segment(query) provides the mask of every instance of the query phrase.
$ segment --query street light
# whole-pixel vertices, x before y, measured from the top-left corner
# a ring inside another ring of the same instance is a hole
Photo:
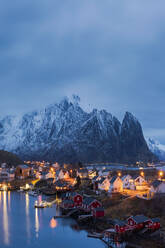
[[[163,172],[161,170],[159,173],[160,178],[164,177],[163,176]]]
[[[118,172],[118,176],[121,177],[121,172]]]

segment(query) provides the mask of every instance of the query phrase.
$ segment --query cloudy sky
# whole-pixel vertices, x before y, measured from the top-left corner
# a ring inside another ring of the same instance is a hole
[[[165,0],[143,0],[37,0],[0,0],[0,115],[13,114],[19,114],[36,109],[60,100],[64,96],[69,96],[75,93],[81,97],[82,106],[88,110],[92,108],[105,108],[121,120],[126,110],[130,111],[141,121],[145,134],[157,138],[165,144],[165,35]]]

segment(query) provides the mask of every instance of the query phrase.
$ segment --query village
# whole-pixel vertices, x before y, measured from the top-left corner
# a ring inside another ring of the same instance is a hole
[[[158,167],[138,167],[132,170],[127,167],[122,168],[98,165],[99,166],[84,166],[80,163],[74,166],[69,164],[60,165],[57,163],[51,164],[47,162],[28,161],[23,164],[13,167],[3,163],[0,169],[0,190],[4,191],[11,190],[9,191],[27,192],[33,196],[37,196],[43,194],[50,198],[46,202],[41,200],[40,197],[36,201],[34,207],[39,208],[44,208],[50,206],[55,203],[61,210],[61,215],[53,218],[64,218],[68,217],[75,218],[79,224],[89,231],[89,237],[100,238],[109,246],[112,240],[123,241],[136,238],[137,233],[142,238],[151,236],[157,240],[164,242],[163,238],[165,225],[164,212],[162,214],[159,204],[165,203],[165,175],[162,168]],[[159,209],[157,212],[157,205]]]

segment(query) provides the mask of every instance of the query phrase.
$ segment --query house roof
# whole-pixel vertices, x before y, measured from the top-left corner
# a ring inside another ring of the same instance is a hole
[[[149,220],[149,218],[143,215],[135,215],[137,216],[132,216],[132,219],[138,224],[143,223]]]
[[[128,175],[124,175],[121,179],[123,182],[125,179],[125,178],[129,177],[127,176],[131,177],[129,174]]]
[[[80,195],[80,196],[82,195],[76,192],[72,192],[71,191],[70,196],[75,197],[73,196]]]
[[[78,169],[78,173],[88,173],[88,170],[86,169]]]
[[[110,183],[113,184],[117,178],[117,176],[113,176],[110,180]]]
[[[160,219],[158,218],[155,218],[151,219],[153,223],[160,223]]]
[[[66,186],[67,184],[67,183],[60,180],[59,180],[55,182],[55,186],[62,187]]]
[[[155,188],[156,188],[163,182],[159,180],[158,180],[154,180],[151,185]]]
[[[17,166],[22,169],[30,169],[29,166],[28,166],[24,164],[22,165]]]
[[[94,198],[90,197],[87,197],[83,199],[83,203],[89,205],[94,201],[98,201]]]
[[[115,219],[114,223],[115,225],[124,226],[126,225],[126,221],[122,221],[122,220]]]
[[[95,180],[99,177],[97,176],[95,176],[95,178],[94,176],[92,180],[95,181],[97,181]]]
[[[105,178],[101,178],[98,182],[100,184],[102,184],[105,180]]]

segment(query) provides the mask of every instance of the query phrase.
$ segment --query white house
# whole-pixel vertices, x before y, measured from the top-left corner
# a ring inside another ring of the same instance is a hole
[[[69,177],[69,172],[65,170],[61,169],[58,175],[58,179],[60,180],[63,179],[68,179]]]
[[[107,178],[103,178],[105,177],[101,178],[98,182],[98,189],[108,191],[110,186],[110,180]]]
[[[135,189],[138,190],[146,190],[148,187],[147,180],[146,182],[145,178],[139,175],[140,176],[135,175],[131,180],[130,178],[130,189],[135,190]]]
[[[120,177],[116,176],[114,176],[110,179],[109,183],[110,181],[110,186],[108,191],[111,192],[122,192],[123,190],[123,183]]]
[[[160,180],[155,180],[151,185],[150,192],[153,193],[165,193],[165,182]]]
[[[52,178],[55,176],[50,172],[37,172],[36,174],[36,178],[41,179],[47,179]]]
[[[121,178],[121,179],[123,183],[123,189],[129,189],[130,187],[130,182],[131,184],[130,180],[132,179],[132,176],[128,175],[126,175]]]
[[[135,186],[140,186],[146,183],[147,183],[144,177],[143,177],[139,175],[140,176],[135,176],[133,177]]]

